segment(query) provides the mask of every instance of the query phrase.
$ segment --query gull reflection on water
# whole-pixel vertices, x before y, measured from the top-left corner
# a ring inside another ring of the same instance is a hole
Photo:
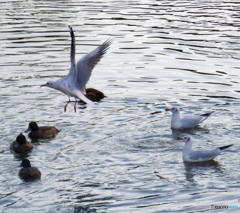
[[[171,129],[172,133],[172,136],[173,134],[174,138],[178,138],[180,136],[187,134],[195,135],[197,131],[198,132],[203,133],[208,133],[209,131],[208,129],[203,126],[198,126],[192,129],[187,129],[181,130]]]
[[[204,174],[208,174],[210,175],[212,173],[223,173],[222,167],[221,164],[216,161],[212,160],[213,161],[204,162],[192,163],[184,162],[185,169],[185,173],[186,179],[188,182],[195,183],[194,178],[194,176],[198,175],[202,176],[204,171]]]

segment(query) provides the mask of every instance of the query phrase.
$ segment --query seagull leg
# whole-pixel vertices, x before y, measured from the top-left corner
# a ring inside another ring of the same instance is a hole
[[[74,110],[76,114],[76,106],[77,102],[78,102],[76,98],[75,97],[75,101]]]
[[[66,112],[67,106],[70,102],[70,97],[67,98],[69,99],[67,103],[64,107],[64,112]]]

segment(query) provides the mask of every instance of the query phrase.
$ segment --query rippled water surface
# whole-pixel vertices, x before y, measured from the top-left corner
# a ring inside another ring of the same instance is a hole
[[[0,212],[27,212],[49,212],[211,212],[211,205],[240,205],[239,195],[240,177],[239,167],[240,161],[238,154],[239,147],[240,67],[240,42],[239,31],[240,5],[239,1],[221,0],[206,1],[202,0],[179,1],[173,0],[109,1],[54,1],[14,0],[4,1],[0,0],[1,56],[0,110],[2,118],[0,122],[0,157]],[[75,32],[77,47],[77,59],[89,52],[108,38],[113,38],[114,42],[108,52],[94,70],[88,85],[104,92],[107,97],[101,102],[91,106],[78,105],[76,114],[70,102],[67,112],[62,111],[68,97],[55,90],[39,86],[49,80],[55,80],[67,74],[70,65],[69,61],[70,41],[68,25],[72,26]],[[212,162],[199,165],[184,164],[182,160],[182,142],[175,140],[180,133],[172,132],[170,128],[170,113],[166,113],[164,109],[172,104],[178,106],[186,113],[216,112],[198,128],[189,132],[195,140],[194,146],[210,148],[231,143],[236,144]],[[19,133],[27,129],[28,122],[36,120],[41,125],[54,125],[62,131],[54,139],[34,141],[34,150],[26,156],[43,172],[41,180],[29,183],[23,182],[18,176],[19,165],[23,157],[10,152],[9,146]]]

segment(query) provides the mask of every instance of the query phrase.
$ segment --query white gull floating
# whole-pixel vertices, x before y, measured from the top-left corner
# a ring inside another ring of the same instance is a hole
[[[229,147],[233,146],[233,144],[215,148],[210,150],[200,149],[202,150],[194,150],[192,149],[193,141],[192,137],[187,135],[188,136],[180,137],[179,136],[178,140],[183,140],[185,143],[183,150],[183,155],[182,153],[183,161],[186,162],[203,162],[212,160],[217,156],[225,149],[229,148]]]
[[[171,124],[171,128],[174,129],[182,130],[185,129],[191,129],[193,128],[202,122],[210,116],[213,112],[213,111],[211,112],[199,115],[185,115],[181,116],[180,113],[180,111],[178,107],[172,107],[164,109],[167,111],[171,111],[172,113]]]

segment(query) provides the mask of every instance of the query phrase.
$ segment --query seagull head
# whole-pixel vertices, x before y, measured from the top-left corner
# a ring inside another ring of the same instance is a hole
[[[175,113],[179,112],[179,108],[177,107],[169,107],[171,108],[166,108],[165,111],[172,111],[170,112]]]
[[[54,82],[53,81],[49,81],[45,84],[41,85],[41,87],[46,86],[47,87],[54,88]]]
[[[192,140],[191,136],[187,135],[185,136],[176,138],[179,140],[182,140],[186,143],[188,143],[192,141]]]

